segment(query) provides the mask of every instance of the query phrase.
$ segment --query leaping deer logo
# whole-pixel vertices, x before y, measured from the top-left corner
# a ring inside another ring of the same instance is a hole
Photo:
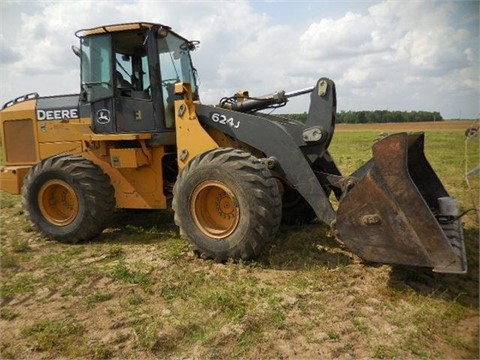
[[[106,124],[110,122],[110,111],[106,109],[99,109],[96,114],[97,122],[100,124]]]

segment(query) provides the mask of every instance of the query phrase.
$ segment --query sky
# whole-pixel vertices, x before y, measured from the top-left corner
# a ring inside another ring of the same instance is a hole
[[[336,82],[338,111],[384,110],[415,111],[439,111],[444,119],[471,119],[480,117],[480,20],[479,1],[392,0],[378,1],[361,0],[291,1],[166,1],[140,0],[118,1],[89,0],[65,1],[26,1],[2,0],[0,6],[0,105],[16,97],[33,92],[45,96],[80,92],[80,62],[70,49],[80,41],[74,36],[75,30],[109,24],[141,21],[165,24],[189,40],[200,40],[200,47],[191,54],[200,79],[200,98],[204,104],[217,104],[222,97],[232,95],[240,90],[248,90],[251,96],[260,96],[279,90],[292,91],[313,86],[319,77],[327,77]],[[276,113],[302,113],[308,111],[309,96],[301,96],[293,99]]]

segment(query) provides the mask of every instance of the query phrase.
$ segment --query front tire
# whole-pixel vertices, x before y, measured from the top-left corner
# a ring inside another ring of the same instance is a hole
[[[108,219],[113,212],[115,207],[114,190],[110,182],[110,178],[97,166],[92,162],[79,156],[69,155],[58,155],[46,159],[33,166],[25,178],[22,189],[23,205],[34,228],[47,238],[67,243],[76,243],[89,240],[102,232]]]
[[[178,176],[174,189],[173,208],[175,212],[175,222],[179,226],[181,235],[189,240],[195,250],[204,258],[211,258],[217,261],[224,261],[228,259],[250,259],[260,254],[270,238],[278,231],[281,219],[281,199],[276,181],[271,175],[266,165],[250,154],[241,150],[229,148],[219,148],[200,155],[193,159]]]

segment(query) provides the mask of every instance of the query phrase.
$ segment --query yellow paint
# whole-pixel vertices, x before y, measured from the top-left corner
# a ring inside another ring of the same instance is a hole
[[[45,143],[40,143],[39,148],[40,158],[43,159],[61,153],[77,154],[81,154],[82,150],[82,141],[73,141],[71,142],[67,142]]]
[[[149,157],[145,154],[143,149],[135,148],[131,148],[129,149],[110,149],[111,165],[116,168],[136,168],[144,166],[149,164]],[[151,150],[147,148],[147,151],[151,154]]]
[[[67,120],[69,121],[58,120],[36,121],[36,125],[39,143],[48,142],[50,143],[59,142],[80,141],[82,136],[85,131],[90,132],[89,126],[91,122],[90,118],[81,118],[83,119]]]
[[[122,31],[138,29],[145,28],[150,28],[156,24],[150,23],[127,23],[123,24],[108,25],[95,28],[80,30],[75,33],[79,37],[83,37],[92,35],[105,33]]]
[[[14,104],[4,109],[0,113],[0,131],[3,135],[2,140],[3,164],[8,166],[11,165],[30,165],[39,161],[38,146],[38,140],[33,125],[36,120],[35,108],[37,101],[36,99],[32,99]]]
[[[151,148],[151,165],[142,166],[137,168],[116,168],[111,165],[111,159],[109,154],[105,154],[105,148],[102,146],[98,146],[97,150],[84,152],[82,155],[96,164],[108,175],[115,190],[115,195],[116,203],[118,208],[159,209],[166,209],[168,205],[168,200],[164,193],[162,161],[163,157],[167,154],[164,147],[159,147]],[[106,148],[110,154],[119,154],[118,149]],[[107,145],[104,141],[101,145]]]
[[[193,103],[190,84],[184,83],[178,83],[175,87],[176,93],[185,95],[183,99],[175,101],[176,130],[177,156],[178,164],[180,171],[184,168],[188,162],[200,154],[219,147],[218,145],[201,125],[196,115],[194,101]]]
[[[11,194],[15,195],[20,194],[23,183],[23,179],[30,169],[30,166],[25,166],[15,167],[4,167],[0,168],[0,188],[5,191]]]
[[[94,134],[91,130],[87,133],[83,134],[82,139],[86,141],[111,141],[134,140],[140,140],[151,139],[151,133],[143,133],[137,134],[133,133],[129,134]]]

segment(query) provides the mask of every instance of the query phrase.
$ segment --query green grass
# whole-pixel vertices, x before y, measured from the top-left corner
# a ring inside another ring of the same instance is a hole
[[[113,294],[109,293],[104,293],[97,290],[93,293],[86,296],[87,307],[91,308],[95,306],[96,304],[110,300],[113,296]]]
[[[147,264],[141,263],[136,264],[136,267],[144,269],[148,269],[146,273],[140,270],[131,270],[130,267],[126,265],[124,261],[120,260],[109,275],[115,279],[127,283],[140,285],[143,290],[147,292],[151,291],[152,287],[155,282],[153,278],[150,275],[153,269]]]
[[[399,359],[478,358],[478,250],[478,222],[474,212],[464,216],[469,272],[464,275],[447,275],[410,267],[366,264],[330,237],[328,228],[318,223],[290,227],[282,226],[270,249],[254,261],[217,264],[212,261],[198,259],[178,235],[171,211],[124,211],[116,213],[107,230],[99,239],[79,245],[67,245],[43,239],[31,231],[22,211],[19,197],[2,193],[0,220],[0,293],[2,301],[0,312],[0,350],[4,358],[177,358],[190,357],[213,358],[334,358],[338,357]],[[472,208],[472,199],[464,181],[464,132],[451,132],[427,132],[426,155],[449,192],[457,198],[462,209]],[[369,159],[377,131],[337,132],[329,151],[345,174],[351,173]]]
[[[22,273],[17,276],[13,277],[5,282],[2,281],[0,289],[0,297],[5,298],[11,297],[16,295],[20,295],[33,292],[35,287],[36,279],[30,274],[26,273]]]
[[[30,340],[33,344],[35,351],[42,352],[48,352],[52,354],[62,354],[69,353],[72,355],[76,354],[77,356],[81,354],[86,345],[82,336],[85,331],[84,327],[74,318],[66,318],[64,319],[44,319],[22,329],[21,335]]]

